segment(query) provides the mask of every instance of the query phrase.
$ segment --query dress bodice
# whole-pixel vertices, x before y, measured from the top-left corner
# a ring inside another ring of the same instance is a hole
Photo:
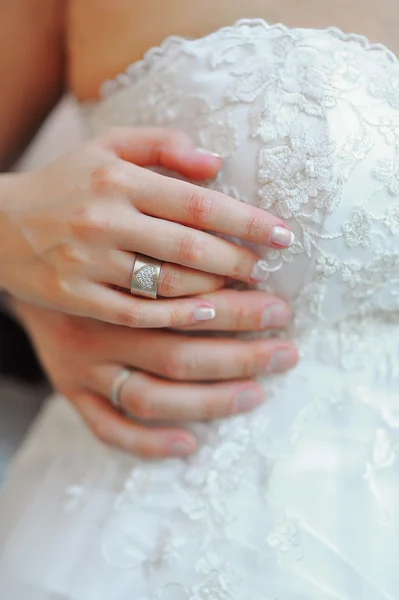
[[[160,48],[152,49],[142,62],[134,64],[115,80],[104,83],[101,102],[86,107],[89,128],[95,133],[114,125],[159,125],[183,129],[200,145],[224,156],[224,169],[210,186],[235,198],[261,207],[288,221],[296,236],[295,244],[284,252],[255,248],[267,261],[270,269],[268,286],[294,303],[299,326],[320,319],[333,324],[352,315],[398,310],[399,257],[399,61],[383,46],[371,45],[361,36],[346,36],[337,30],[291,30],[281,25],[271,26],[260,20],[243,21],[198,40],[168,38]]]
[[[291,300],[296,310],[296,336],[302,354],[298,366],[288,373],[262,380],[268,400],[256,411],[219,422],[193,425],[201,443],[198,453],[188,459],[149,463],[117,453],[95,441],[64,399],[50,402],[19,456],[0,503],[0,565],[0,595],[5,598],[88,600],[359,600],[394,600],[398,598],[399,508],[399,324],[393,324],[398,310],[399,270],[399,63],[390,52],[357,36],[345,36],[338,31],[291,30],[257,21],[244,21],[198,40],[171,38],[104,88],[102,100],[83,108],[92,134],[114,125],[163,125],[183,129],[201,146],[224,155],[224,166],[216,180],[206,184],[239,200],[260,206],[287,220],[297,236],[294,245],[281,253],[255,248],[267,260],[271,274],[266,285]]]

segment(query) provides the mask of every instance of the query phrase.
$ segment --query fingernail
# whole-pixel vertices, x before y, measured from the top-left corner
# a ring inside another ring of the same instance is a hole
[[[195,321],[205,321],[214,319],[216,315],[216,311],[212,308],[208,307],[200,307],[194,310],[194,317]]]
[[[252,271],[251,275],[251,279],[252,279],[259,282],[266,281],[269,276],[270,272],[269,271],[267,262],[263,260],[258,260],[255,264]]]
[[[292,245],[294,241],[295,237],[292,231],[282,226],[276,226],[271,229],[270,241],[274,244],[283,247],[288,247]]]
[[[285,325],[289,322],[290,318],[290,312],[287,306],[281,303],[277,303],[268,306],[264,311],[262,317],[262,328],[273,327],[280,327]]]
[[[239,413],[249,411],[257,407],[262,403],[263,399],[259,391],[252,389],[245,389],[240,392],[237,396],[234,403],[234,412]]]
[[[194,450],[194,446],[188,442],[180,440],[172,443],[169,447],[169,452],[171,456],[181,457],[184,456],[190,455]]]
[[[266,373],[277,373],[282,372],[291,368],[296,364],[297,360],[296,355],[293,351],[288,349],[278,350],[273,353],[266,368]]]
[[[196,152],[203,155],[210,156],[212,157],[221,159],[222,157],[220,154],[200,147],[198,148],[196,148]]]

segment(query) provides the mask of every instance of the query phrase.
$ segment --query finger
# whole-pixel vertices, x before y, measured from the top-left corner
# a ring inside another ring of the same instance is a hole
[[[191,330],[218,331],[259,331],[286,327],[292,319],[292,311],[288,303],[284,300],[275,296],[259,291],[242,291],[227,289],[222,289],[217,292],[208,294],[204,297],[215,307],[216,313],[215,319],[184,328]]]
[[[221,157],[214,153],[198,149],[187,135],[178,130],[162,128],[121,128],[111,128],[97,141],[112,151],[121,159],[142,166],[161,166],[179,173],[190,179],[198,180],[215,178],[222,165]]]
[[[216,419],[248,411],[253,409],[262,403],[264,394],[262,387],[257,383],[244,381],[212,384],[188,384],[166,381],[139,371],[132,371],[130,376],[122,388],[120,395],[121,407],[134,417],[147,421],[158,421],[163,420],[176,421],[192,421]],[[121,370],[121,366],[109,365],[102,365],[90,374],[90,380],[87,384],[98,393],[108,397],[113,382]]]
[[[147,328],[180,327],[198,322],[202,320],[212,319],[216,316],[213,307],[208,301],[194,298],[180,299],[150,300],[134,296],[130,294],[108,288],[103,285],[90,283],[81,292],[79,300],[83,302],[85,309],[83,314],[81,310],[77,314],[90,317],[115,324],[135,328]]]
[[[155,458],[173,456],[187,456],[195,451],[197,444],[193,435],[182,430],[169,428],[149,428],[128,419],[113,408],[107,399],[91,392],[85,392],[79,394],[73,401],[85,421],[98,439],[107,444],[133,454],[148,458]]]
[[[167,298],[190,296],[203,294],[217,290],[223,287],[226,283],[226,279],[220,276],[190,269],[182,266],[163,262],[159,279],[158,288],[158,295]],[[101,261],[97,255],[96,266],[98,281],[130,290],[133,267],[135,258],[135,253],[110,250]]]
[[[200,229],[224,234],[265,246],[276,248],[286,248],[294,242],[294,235],[280,218],[275,217],[263,210],[232,198],[221,193],[186,182],[166,177],[147,170],[141,177],[142,186],[139,193],[135,190],[132,202],[137,209],[146,214],[156,217],[196,227]],[[132,182],[137,179],[137,167],[130,167]]]
[[[232,379],[251,379],[258,376],[284,371],[294,366],[298,359],[297,349],[288,341],[277,339],[246,341],[235,339],[218,339],[193,337],[166,331],[146,331],[136,330],[135,335],[135,344],[131,344],[129,336],[122,336],[117,348],[113,350],[113,359],[132,367],[176,381],[218,381]]]
[[[128,217],[121,222],[115,223],[116,239],[119,248],[124,251],[136,251],[160,260],[188,267],[192,269],[227,277],[247,282],[257,282],[265,280],[269,274],[267,263],[259,259],[258,255],[246,248],[208,233],[177,224],[143,215],[135,214],[134,218]]]

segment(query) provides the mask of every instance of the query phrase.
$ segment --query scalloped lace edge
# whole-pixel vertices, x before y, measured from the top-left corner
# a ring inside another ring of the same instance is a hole
[[[158,61],[166,57],[172,49],[184,45],[188,42],[208,42],[227,34],[233,34],[243,27],[260,27],[267,31],[278,30],[283,32],[302,31],[313,31],[329,33],[344,41],[352,41],[361,44],[365,50],[382,53],[394,63],[399,63],[399,57],[382,43],[371,43],[367,37],[353,33],[347,34],[337,27],[332,27],[319,29],[307,28],[291,28],[281,23],[269,24],[263,19],[241,19],[231,26],[225,26],[199,38],[188,38],[180,36],[167,36],[159,46],[154,46],[147,51],[142,59],[129,64],[124,72],[119,73],[115,78],[105,80],[100,87],[99,100],[83,102],[83,105],[92,106],[111,96],[118,91],[134,83],[150,71]]]

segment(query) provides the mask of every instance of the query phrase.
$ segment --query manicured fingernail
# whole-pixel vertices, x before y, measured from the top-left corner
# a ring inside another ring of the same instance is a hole
[[[196,152],[203,155],[210,156],[212,157],[221,159],[222,157],[221,155],[215,152],[202,148],[196,148]]]
[[[245,389],[240,392],[237,396],[234,403],[234,412],[239,413],[249,411],[255,408],[261,404],[263,400],[262,396],[260,392],[254,389]]]
[[[296,354],[294,351],[287,349],[282,349],[274,352],[272,355],[266,368],[266,373],[277,373],[282,372],[291,368],[296,364],[297,360]]]
[[[169,452],[171,456],[180,457],[190,455],[195,449],[194,445],[189,443],[185,441],[180,440],[172,443],[169,447]]]
[[[251,275],[251,279],[258,282],[266,281],[270,273],[267,262],[262,260],[258,260],[255,264],[252,271]]]
[[[194,317],[195,321],[205,321],[214,319],[216,315],[216,311],[212,308],[208,307],[200,307],[194,310]]]
[[[288,247],[292,245],[294,241],[295,237],[292,231],[282,226],[276,226],[271,229],[270,241],[274,244],[281,247]]]
[[[264,311],[262,317],[262,328],[275,327],[280,327],[285,325],[289,322],[290,318],[290,312],[287,306],[281,303],[269,305]]]

